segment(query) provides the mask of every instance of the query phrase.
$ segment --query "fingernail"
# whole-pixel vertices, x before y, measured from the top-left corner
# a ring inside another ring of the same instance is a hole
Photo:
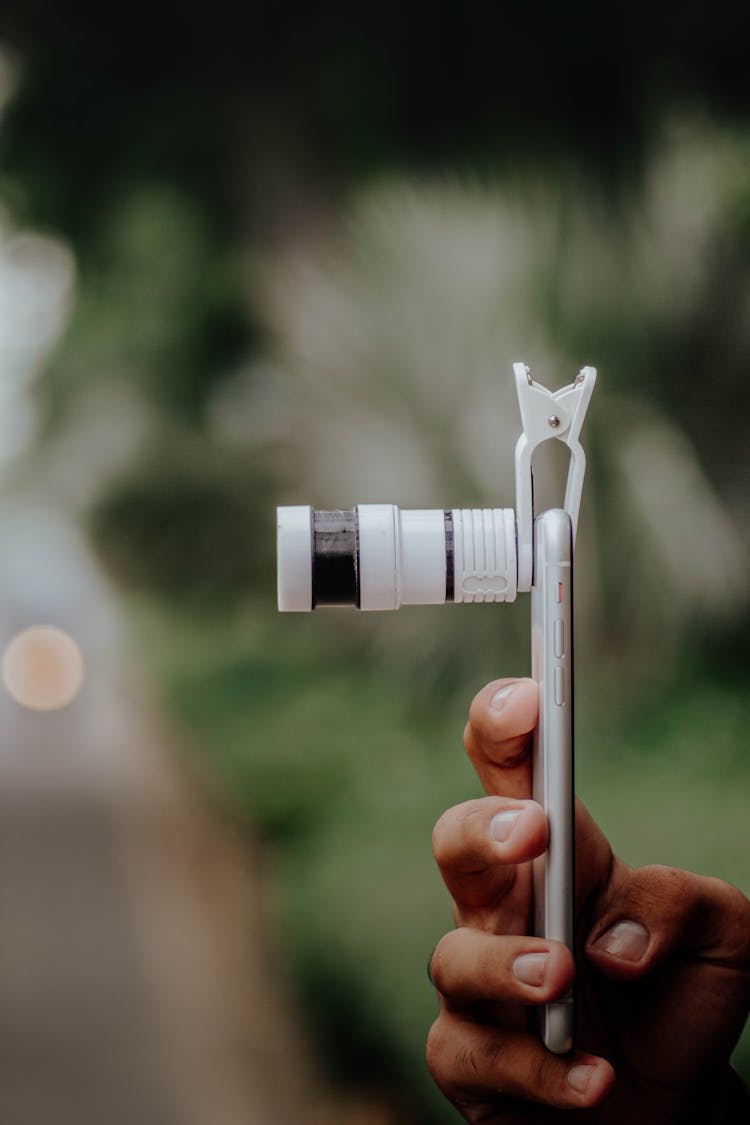
[[[569,1085],[578,1093],[584,1093],[596,1068],[592,1065],[588,1064],[579,1064],[572,1067],[568,1072],[567,1077]]]
[[[495,815],[491,821],[490,826],[490,834],[495,841],[501,842],[505,842],[508,838],[513,828],[515,822],[520,814],[521,810],[515,809],[501,812]]]
[[[511,683],[498,690],[492,698],[490,704],[491,709],[496,710],[501,710],[505,704],[508,698],[512,693],[516,686],[516,683]]]
[[[635,962],[641,960],[645,953],[650,940],[650,935],[647,929],[639,922],[627,920],[618,922],[608,930],[595,942],[593,947],[626,961]]]
[[[546,968],[549,957],[547,953],[542,952],[522,955],[516,958],[512,964],[512,970],[517,979],[526,984],[534,986],[541,986],[544,982]]]

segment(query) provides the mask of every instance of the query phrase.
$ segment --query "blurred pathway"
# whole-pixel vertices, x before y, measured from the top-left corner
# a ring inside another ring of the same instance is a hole
[[[53,513],[27,510],[0,513],[0,639],[3,648],[15,631],[37,622],[56,624],[76,637],[85,655],[89,677],[80,698],[61,712],[46,715],[26,712],[0,693],[0,1122],[17,1125],[276,1125],[380,1120],[354,1110],[334,1109],[315,1086],[299,1036],[265,949],[258,874],[247,841],[193,790],[122,664],[120,627],[110,594],[72,528]]]

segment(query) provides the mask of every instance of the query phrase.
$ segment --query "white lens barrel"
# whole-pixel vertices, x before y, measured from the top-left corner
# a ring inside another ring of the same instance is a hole
[[[313,601],[312,576],[313,510],[309,505],[278,507],[277,512],[277,580],[278,608],[282,611],[308,611],[312,609]]]
[[[402,602],[402,572],[399,510],[392,505],[358,505],[356,509],[358,534],[358,576],[359,608],[370,610],[390,610],[398,608]]]
[[[439,604],[446,601],[469,602],[514,601],[517,589],[517,565],[515,519],[512,509],[401,510],[395,505],[360,505],[353,509],[316,511],[306,506],[278,508],[278,593],[280,610],[309,610],[321,605],[353,605],[363,610],[397,609],[401,604]]]
[[[400,517],[401,575],[402,604],[438,604],[447,600],[448,588],[448,564],[446,548],[446,514],[443,509],[423,510],[396,510]]]

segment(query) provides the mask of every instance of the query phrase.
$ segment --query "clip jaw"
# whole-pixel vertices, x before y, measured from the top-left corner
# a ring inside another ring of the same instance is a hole
[[[586,366],[581,370],[573,383],[553,393],[533,380],[529,368],[521,361],[513,365],[523,429],[515,450],[517,542],[518,575],[517,588],[519,592],[531,590],[533,576],[533,527],[534,523],[532,461],[534,452],[543,442],[554,438],[568,445],[571,456],[563,508],[570,516],[574,541],[576,531],[586,464],[585,454],[579,440],[581,430],[596,379],[596,368]]]

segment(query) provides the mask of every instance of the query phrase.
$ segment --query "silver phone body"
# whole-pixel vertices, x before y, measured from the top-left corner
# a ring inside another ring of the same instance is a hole
[[[566,512],[554,508],[535,518],[534,573],[532,592],[532,674],[540,689],[539,721],[533,737],[533,795],[546,811],[549,827],[548,851],[533,862],[535,936],[557,940],[574,950],[573,697],[573,556],[571,519]],[[540,1011],[540,1034],[547,1048],[558,1054],[572,1049],[574,1008],[572,992],[558,1002],[546,1005]]]

